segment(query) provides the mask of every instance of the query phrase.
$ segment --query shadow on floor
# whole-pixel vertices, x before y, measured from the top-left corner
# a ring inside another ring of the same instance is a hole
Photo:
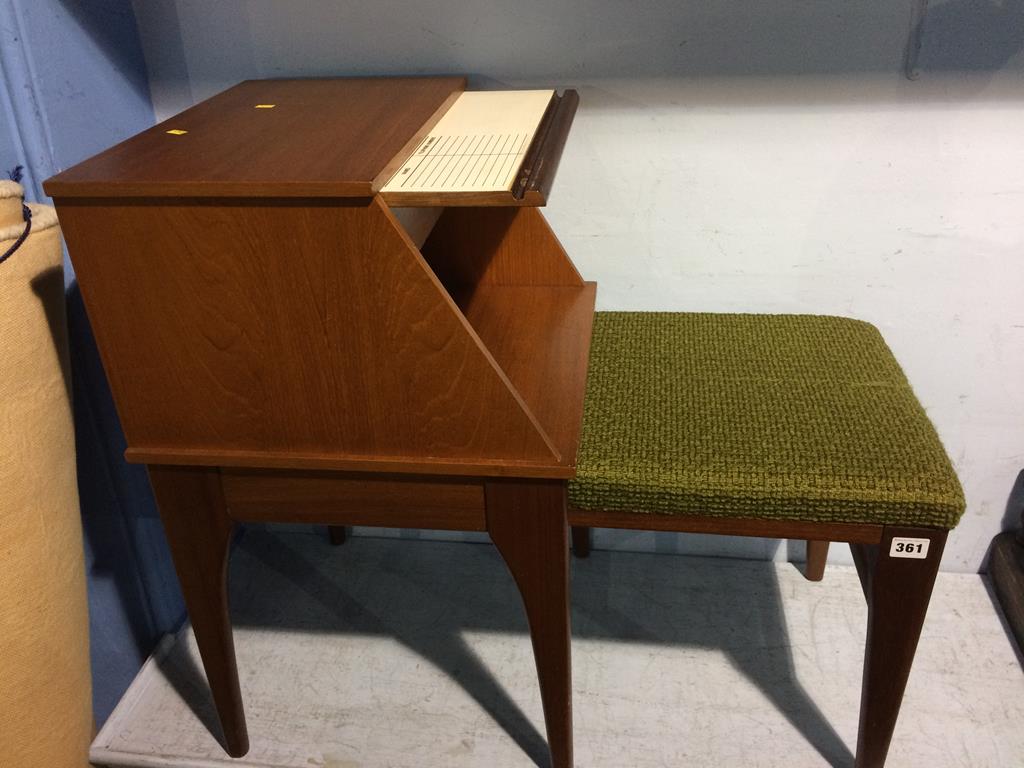
[[[990,577],[986,576],[983,581],[987,594],[992,604],[993,610],[997,617],[1018,662],[1024,672],[1024,649],[1018,642],[1011,626],[1007,618],[1005,610],[993,585]]]
[[[393,638],[457,681],[538,766],[548,765],[546,740],[462,637],[466,631],[528,633],[525,617],[513,581],[492,546],[356,538],[341,548],[332,548],[325,537],[247,530],[232,558],[232,615],[234,626],[276,627],[340,634],[360,633]],[[599,551],[572,566],[573,637],[577,639],[609,639],[629,643],[666,644],[720,650],[777,708],[830,765],[852,765],[852,753],[797,680],[774,565],[765,561],[759,574],[747,561],[738,569],[727,561],[689,560],[671,556]],[[221,738],[203,675],[177,644],[160,669],[212,734]],[[734,603],[743,609],[723,611],[723,603]]]
[[[70,353],[70,383],[73,396],[78,485],[87,565],[94,714],[98,725],[103,725],[161,636],[181,625],[184,605],[144,466],[126,464],[123,455],[126,445],[77,281],[66,292],[67,330]],[[50,322],[54,333],[61,337],[64,319],[60,316]],[[48,286],[38,285],[36,290],[54,289],[53,276]]]

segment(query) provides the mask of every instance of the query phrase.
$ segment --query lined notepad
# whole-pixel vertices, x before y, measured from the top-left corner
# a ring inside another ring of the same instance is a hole
[[[382,188],[381,192],[497,192],[510,190],[536,131],[553,96],[553,90],[524,90],[520,91],[479,91],[462,93],[403,165]]]

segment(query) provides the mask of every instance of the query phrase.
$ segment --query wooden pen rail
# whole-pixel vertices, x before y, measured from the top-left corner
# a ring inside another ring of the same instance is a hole
[[[513,188],[513,198],[530,205],[544,205],[550,192],[579,101],[578,93],[570,88],[560,96],[556,94],[548,108],[525,158],[518,178]]]

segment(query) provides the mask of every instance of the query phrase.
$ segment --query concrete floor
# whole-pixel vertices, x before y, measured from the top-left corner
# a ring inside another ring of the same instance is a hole
[[[530,644],[516,589],[495,550],[487,545],[356,538],[335,550],[319,535],[251,529],[231,558],[233,622],[252,747],[246,759],[227,759],[213,733],[219,733],[191,633],[166,642],[145,667],[94,743],[92,760],[102,766],[213,768],[228,765],[292,768],[546,766],[543,724]],[[576,764],[581,767],[716,766],[852,766],[866,611],[855,571],[831,566],[822,584],[807,583],[793,565],[661,555],[597,552],[573,565],[573,673]],[[1024,766],[1024,673],[981,577],[942,573],[938,581],[890,755],[890,766]]]

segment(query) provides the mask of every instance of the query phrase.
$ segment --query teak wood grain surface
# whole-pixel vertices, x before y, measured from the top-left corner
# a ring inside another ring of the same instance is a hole
[[[204,452],[208,463],[230,466],[236,453],[263,454],[269,467],[277,457],[333,456],[339,468],[356,469],[382,458],[415,469],[419,464],[466,465],[462,472],[480,471],[477,461],[517,461],[556,468],[568,465],[515,387],[383,203],[376,199],[340,203],[305,200],[161,200],[153,203],[104,199],[73,199],[62,203],[61,219],[122,419],[132,458],[155,463],[200,463],[191,459]],[[559,341],[560,327],[545,328],[544,298],[522,297],[531,304],[515,317],[533,318],[514,341],[529,349]],[[574,386],[582,387],[587,348],[583,336],[565,358],[576,356]],[[557,313],[561,298],[550,296],[551,311]],[[105,230],[101,243],[95,240],[95,227]]]
[[[396,163],[402,149],[412,152],[417,141],[442,114],[449,97],[465,89],[464,77],[418,78],[371,78],[251,80],[239,84],[46,181],[45,190],[52,197],[87,196],[125,196],[368,197],[376,191],[374,182]]]
[[[227,752],[233,756],[242,756],[248,751],[249,743],[228,607],[228,565],[231,542],[236,525],[228,516],[219,476],[216,470],[207,468],[153,466],[149,468],[149,478],[158,501],[161,518],[174,559],[178,577],[216,707]]]
[[[474,531],[487,531],[483,482],[477,479],[324,472],[236,469],[224,469],[221,474],[223,493],[231,518],[240,521],[274,521],[287,516],[291,521],[333,525],[369,525],[389,527]]]

